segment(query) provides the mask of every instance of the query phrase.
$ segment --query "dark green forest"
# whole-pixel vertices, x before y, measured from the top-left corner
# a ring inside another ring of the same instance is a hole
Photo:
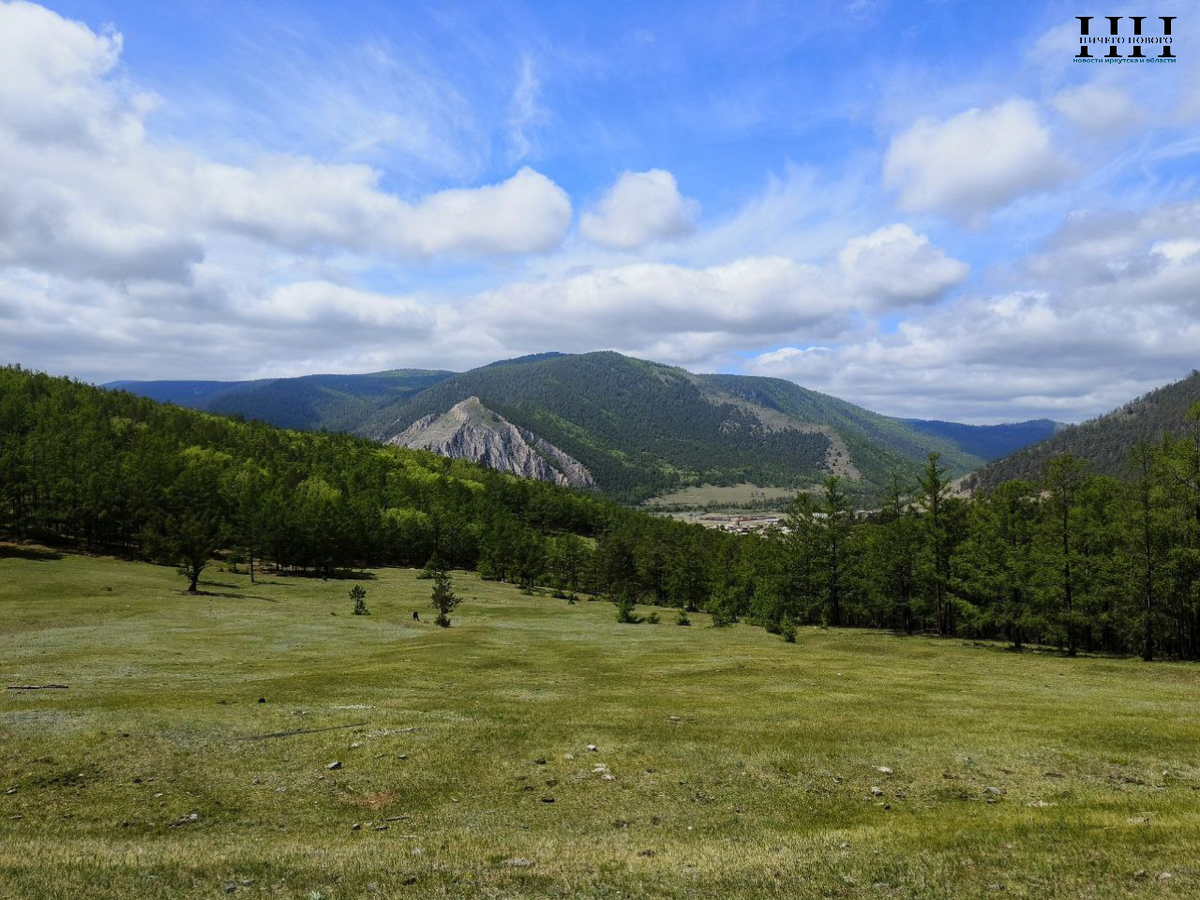
[[[1127,449],[1120,478],[1068,455],[1052,457],[1035,479],[1010,479],[969,499],[952,495],[947,471],[936,453],[913,478],[897,472],[867,513],[836,476],[793,500],[783,528],[757,535],[725,534],[627,509],[603,498],[341,434],[299,432],[211,415],[9,367],[0,370],[0,532],[10,538],[141,557],[178,567],[194,591],[211,559],[286,573],[335,576],[368,566],[429,564],[476,569],[483,577],[613,600],[627,622],[634,602],[709,612],[717,626],[743,620],[794,640],[797,623],[872,627],[1061,648],[1064,653],[1097,652],[1200,658],[1200,405],[1192,408],[1177,431]]]
[[[467,398],[477,396],[485,407],[557,446],[586,466],[606,496],[633,503],[691,484],[729,485],[743,482],[799,488],[815,486],[830,470],[826,460],[833,439],[841,443],[833,450],[851,458],[859,476],[851,487],[860,494],[882,486],[893,469],[914,476],[930,451],[941,452],[944,464],[956,475],[965,474],[985,461],[950,438],[780,379],[732,375],[697,375],[679,368],[607,352],[576,354],[548,353],[497,362],[462,373],[399,370],[368,375],[322,375],[222,385],[210,382],[134,382],[109,385],[209,412],[236,414],[288,428],[342,430],[381,441],[391,438],[425,415],[440,415]]]
[[[1126,475],[1129,449],[1140,440],[1156,442],[1171,433],[1180,433],[1187,428],[1188,414],[1200,396],[1200,372],[1194,371],[1187,377],[1149,392],[1107,414],[1083,423],[1063,427],[1048,439],[1028,446],[990,463],[971,476],[968,481],[971,487],[990,488],[1002,482],[1016,478],[1039,479],[1050,460],[1057,456],[1069,455],[1090,461],[1094,472],[1122,478]]]

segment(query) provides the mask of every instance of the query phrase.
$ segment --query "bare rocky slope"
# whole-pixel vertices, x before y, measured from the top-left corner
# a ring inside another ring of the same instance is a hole
[[[477,397],[472,396],[458,403],[441,415],[431,414],[420,418],[401,433],[389,439],[385,443],[413,449],[425,449],[446,457],[473,461],[503,472],[576,488],[592,488],[596,485],[589,471],[580,463],[558,448],[529,431],[518,427],[484,406]]]

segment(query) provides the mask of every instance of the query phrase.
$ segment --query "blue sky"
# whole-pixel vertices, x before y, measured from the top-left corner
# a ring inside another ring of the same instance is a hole
[[[692,368],[781,376],[888,413],[984,422],[1033,417],[1086,418],[1191,370],[1200,344],[1199,45],[1197,3],[1177,6],[1173,65],[1076,65],[1078,4],[873,0],[802,3],[568,4],[86,2],[0,3],[0,358],[86,379],[252,377],[412,366],[462,368],[529,351],[615,349]]]

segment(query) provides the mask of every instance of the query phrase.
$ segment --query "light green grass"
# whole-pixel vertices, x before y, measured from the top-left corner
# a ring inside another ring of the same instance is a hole
[[[1200,889],[1200,667],[1098,659],[1075,660],[875,632],[802,630],[797,646],[747,626],[713,630],[699,614],[693,627],[617,625],[610,604],[557,601],[459,575],[463,603],[450,630],[411,621],[411,609],[425,610],[430,584],[406,569],[381,571],[366,584],[372,617],[351,617],[347,582],[270,577],[263,585],[214,570],[201,586],[217,596],[188,597],[172,569],[66,555],[56,560],[0,558],[0,679],[4,684],[67,683],[68,691],[0,692],[0,898],[205,898],[235,884],[238,897],[744,898],[1196,897]],[[255,741],[245,736],[357,722],[359,728]]]
[[[789,499],[797,494],[797,488],[762,487],[749,483],[740,483],[735,485],[695,485],[682,488],[646,501],[645,505],[649,507],[675,506],[704,507],[710,504],[723,504],[728,505],[747,504],[753,501]]]

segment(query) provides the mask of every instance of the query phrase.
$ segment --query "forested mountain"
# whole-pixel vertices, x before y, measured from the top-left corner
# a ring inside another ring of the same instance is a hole
[[[339,574],[366,565],[426,565],[439,576],[444,566],[475,568],[483,578],[512,580],[530,591],[549,586],[561,597],[580,592],[614,601],[619,622],[638,622],[635,603],[676,607],[678,624],[688,624],[687,612],[703,608],[719,626],[743,619],[794,640],[798,621],[919,631],[1061,646],[1069,655],[1093,650],[1200,658],[1200,442],[1193,421],[1187,434],[1134,448],[1128,481],[1096,474],[1082,460],[1057,456],[1037,481],[1012,480],[968,498],[951,496],[948,473],[933,453],[913,478],[896,477],[876,513],[859,513],[842,475],[828,475],[816,493],[798,493],[781,528],[744,537],[650,516],[601,497],[435,455],[335,433],[291,431],[199,412],[12,368],[0,369],[0,536],[139,556],[178,566],[193,591],[213,556],[279,573]],[[686,398],[679,370],[651,366],[652,375]],[[768,379],[755,396],[785,406]],[[724,392],[718,405],[741,409]]]
[[[1186,420],[1189,409],[1200,400],[1200,371],[1193,371],[1188,377],[1150,392],[1101,417],[1076,425],[1064,426],[1047,440],[1025,447],[992,462],[966,480],[965,486],[987,488],[1014,478],[1035,480],[1041,477],[1050,461],[1057,456],[1067,454],[1088,462],[1096,473],[1121,477],[1128,476],[1128,456],[1131,448],[1140,441],[1155,443],[1169,433],[1181,434],[1189,430]]]
[[[1050,419],[1041,419],[993,425],[973,425],[935,420],[905,419],[906,423],[921,431],[954,441],[964,451],[988,461],[997,459],[1050,437],[1065,426]]]
[[[930,451],[938,451],[951,474],[963,475],[989,458],[997,442],[1037,439],[1042,432],[1027,426],[996,426],[1005,433],[948,424],[942,427],[890,418],[781,379],[731,375],[696,375],[682,369],[605,352],[572,355],[548,353],[501,361],[460,374],[407,370],[359,376],[322,376],[243,383],[224,391],[210,383],[123,383],[126,389],[209,411],[240,415],[287,427],[346,431],[384,441],[395,439],[419,420],[441,417],[473,396],[490,412],[577,462],[605,494],[627,501],[639,501],[692,483],[726,484],[749,482],[765,486],[812,487],[828,474],[842,474],[856,494],[876,492],[894,470],[911,477]],[[525,463],[492,454],[491,464],[516,472]],[[460,448],[484,445],[461,440],[452,446]]]
[[[421,417],[439,413],[472,396],[514,424],[555,445],[585,466],[602,489],[625,500],[639,500],[691,483],[811,486],[833,472],[864,488],[881,485],[893,469],[912,474],[931,450],[941,451],[950,469],[961,475],[980,461],[958,450],[952,442],[920,433],[897,421],[779,379],[694,374],[678,368],[604,352],[511,361],[452,376],[405,402],[380,411],[361,432],[385,440]]]
[[[702,555],[714,554],[731,536],[629,510],[599,496],[500,473],[475,464],[335,433],[293,431],[162,404],[122,391],[107,390],[7,366],[0,369],[0,537],[137,555],[180,566],[195,586],[200,571],[218,551],[233,560],[266,562],[282,571],[329,573],[370,564],[440,565],[478,569],[490,577],[510,578],[528,585],[552,572],[564,589],[578,590],[584,579],[594,591],[636,582],[633,556],[593,551],[583,539],[621,532],[622,540],[667,548],[685,546]],[[674,554],[672,565],[694,567],[693,559]]]
[[[379,408],[411,396],[454,374],[448,371],[404,369],[358,375],[321,374],[298,377],[235,382],[191,381],[117,381],[104,387],[125,390],[156,400],[221,414],[236,415],[286,428],[353,432]]]

